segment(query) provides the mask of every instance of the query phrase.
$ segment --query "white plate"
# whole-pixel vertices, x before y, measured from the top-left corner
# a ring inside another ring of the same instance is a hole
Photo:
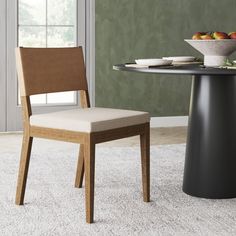
[[[175,57],[163,57],[163,59],[170,60],[172,60],[174,62],[191,62],[195,60],[195,57],[191,56],[179,56]]]
[[[155,66],[170,65],[172,62],[172,60],[162,59],[139,59],[135,60],[135,61],[137,65],[150,66]]]

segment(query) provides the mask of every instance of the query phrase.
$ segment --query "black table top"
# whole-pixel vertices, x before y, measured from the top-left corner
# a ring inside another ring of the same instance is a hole
[[[157,74],[155,73],[162,74],[174,74],[195,75],[236,75],[236,69],[225,69],[221,68],[205,67],[201,65],[187,65],[167,66],[160,66],[156,67],[142,68],[126,67],[125,64],[120,64],[118,65],[114,65],[113,68],[115,70],[126,71],[131,72],[152,73]]]

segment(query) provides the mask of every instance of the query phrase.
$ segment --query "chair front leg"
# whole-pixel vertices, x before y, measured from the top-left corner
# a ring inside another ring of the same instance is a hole
[[[85,191],[86,211],[86,222],[89,223],[93,223],[94,213],[94,186],[95,166],[95,143],[92,142],[90,138],[88,138],[88,142],[84,145],[84,154],[85,174]]]
[[[84,145],[82,144],[80,144],[80,147],[78,159],[77,168],[75,182],[75,187],[80,188],[82,187],[84,172]]]
[[[19,168],[17,186],[16,195],[15,204],[19,205],[23,205],[24,203],[24,198],[26,185],[28,172],[30,159],[33,137],[31,137],[27,134],[24,133],[23,137],[21,153],[20,165]]]
[[[145,128],[145,130],[144,134],[140,135],[141,154],[142,175],[143,196],[144,203],[145,202],[149,202],[150,200],[150,126],[148,123]]]

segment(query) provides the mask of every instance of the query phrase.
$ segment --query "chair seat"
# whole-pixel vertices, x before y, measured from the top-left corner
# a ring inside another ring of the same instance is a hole
[[[137,111],[126,110],[105,108],[77,108],[79,109],[68,110],[50,113],[33,115],[30,118],[30,125],[35,126],[49,128],[67,130],[81,132],[85,132],[89,133],[107,130],[124,127],[150,122],[150,118],[149,113],[145,112]]]

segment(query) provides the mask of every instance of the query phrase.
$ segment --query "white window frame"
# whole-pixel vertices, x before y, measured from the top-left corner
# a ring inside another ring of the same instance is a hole
[[[0,58],[5,60],[0,60],[0,104],[4,111],[0,113],[0,131],[14,131],[22,129],[22,121],[21,106],[17,105],[17,84],[16,80],[15,57],[14,49],[17,43],[17,0],[0,0],[0,35],[6,36],[0,39]],[[81,27],[76,26],[77,30],[77,45],[83,46],[85,57],[85,61],[87,69],[87,74],[91,103],[93,106],[95,103],[95,39],[95,0],[77,0],[77,22],[79,22],[85,26],[85,30]],[[59,106],[52,104],[44,106],[36,106],[32,109],[34,114],[46,112],[51,112],[63,109],[71,109],[77,107],[78,105]],[[85,9],[85,11],[81,11],[81,9]],[[13,95],[13,91],[15,91]]]
[[[28,23],[20,24],[19,19],[19,13],[17,16],[17,33],[18,39],[17,37],[18,44],[19,46],[19,31],[20,27],[37,27],[44,28],[46,32],[45,34],[46,40],[45,39],[46,47],[50,47],[48,45],[48,39],[47,37],[49,28],[54,27],[58,28],[73,27],[75,31],[74,38],[74,44],[75,46],[80,45],[85,45],[85,43],[81,41],[79,43],[78,38],[84,39],[82,38],[86,37],[84,35],[85,33],[81,30],[80,34],[79,32],[78,34],[78,22],[84,21],[85,17],[85,15],[81,16],[81,12],[78,10],[85,6],[76,6],[79,4],[77,0],[75,0],[75,4],[76,8],[73,14],[77,15],[76,16],[74,21],[73,24],[68,25],[64,24],[60,24],[58,25],[54,23],[55,24],[48,24],[48,14],[47,16],[48,8],[48,0],[44,0],[45,2],[45,9],[46,13],[45,15],[46,19],[44,24],[40,24],[40,25],[36,24],[32,24]],[[45,95],[45,104],[44,102],[40,102],[34,103],[31,99],[31,105],[34,106],[61,106],[78,105],[79,100],[78,99],[78,93],[76,92],[71,91],[73,94],[73,102],[61,102],[63,103],[57,102],[49,102],[48,104],[48,94],[42,94]],[[20,99],[20,92],[18,88],[18,104],[19,106],[21,102]],[[15,0],[18,2],[17,6],[18,5],[20,0]],[[79,16],[80,14],[80,18],[79,20]],[[18,8],[19,10],[19,5]],[[39,95],[34,95],[37,96]]]
[[[87,77],[89,85],[90,101],[92,106],[95,106],[95,55],[95,6],[96,8],[95,0],[86,0],[86,37],[85,35],[86,41],[86,69]]]
[[[6,25],[7,21],[6,16],[6,11],[7,7],[6,6],[6,1],[8,0],[1,0],[0,3],[0,33],[3,37],[0,38],[0,131],[6,131],[6,123],[7,125],[6,118],[6,108],[7,110],[6,103],[6,64],[7,60],[6,47],[6,40],[7,42],[6,35],[6,30],[7,32]]]

